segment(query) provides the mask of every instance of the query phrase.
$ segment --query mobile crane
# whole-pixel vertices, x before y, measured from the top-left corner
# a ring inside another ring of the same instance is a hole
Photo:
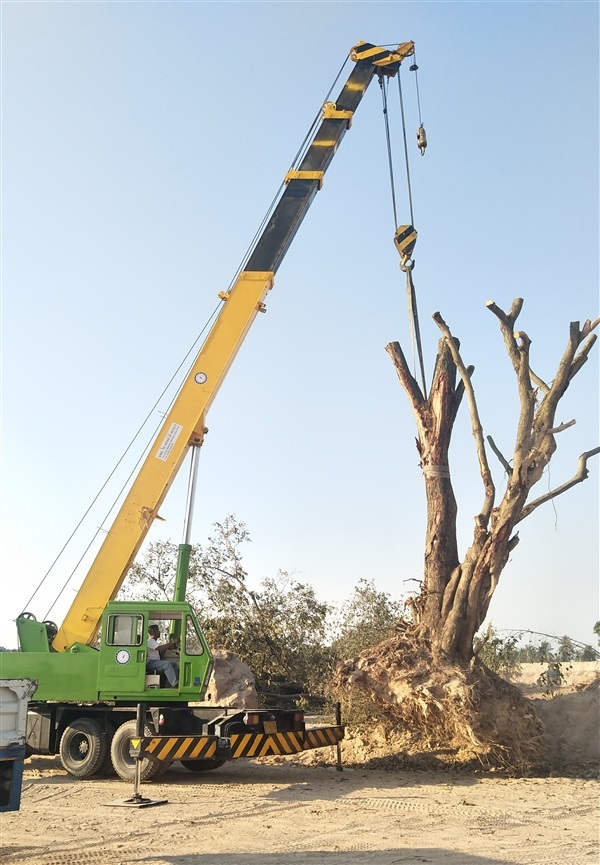
[[[302,711],[252,711],[188,705],[204,700],[213,663],[210,651],[195,613],[185,601],[190,545],[188,532],[180,549],[173,602],[122,602],[114,600],[188,452],[192,450],[192,467],[204,437],[206,415],[255,317],[263,311],[275,274],[322,182],[323,177],[371,80],[396,75],[403,60],[414,53],[414,42],[401,43],[394,51],[361,41],[349,53],[354,66],[335,103],[325,102],[320,122],[297,167],[287,173],[281,195],[231,289],[219,294],[222,307],[61,626],[38,621],[28,612],[17,617],[19,651],[1,654],[2,678],[27,678],[37,681],[37,691],[28,716],[27,742],[30,753],[59,754],[64,768],[72,775],[86,778],[111,766],[123,780],[135,777],[131,741],[135,735],[137,706],[145,706],[146,736],[134,744],[143,758],[140,780],[147,780],[178,759],[193,772],[215,768],[228,758],[289,753],[338,743],[343,736],[342,725],[306,729]],[[179,683],[171,689],[147,671],[147,634],[151,623],[180,638]]]

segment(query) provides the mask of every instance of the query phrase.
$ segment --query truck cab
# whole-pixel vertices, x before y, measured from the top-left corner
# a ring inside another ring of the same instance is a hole
[[[203,700],[212,670],[213,660],[202,630],[191,607],[185,602],[156,602],[110,601],[102,613],[100,632],[94,646],[75,642],[67,652],[56,652],[51,647],[52,629],[48,630],[49,623],[38,622],[28,613],[17,619],[21,650],[10,659],[21,675],[35,667],[40,682],[36,700],[46,699],[77,702],[146,703],[197,702]],[[148,629],[153,623],[159,627],[162,636],[175,635],[180,642],[179,657],[171,659],[178,667],[178,687],[171,688],[158,676],[148,669]]]
[[[110,602],[103,613],[99,650],[98,681],[98,700],[140,699],[141,694],[159,701],[184,700],[199,701],[203,699],[213,666],[211,654],[202,631],[192,610],[187,604],[146,602]],[[158,625],[162,642],[167,642],[170,636],[176,637],[179,642],[177,657],[165,657],[175,668],[178,678],[178,687],[170,688],[162,675],[148,669],[148,630],[151,625]]]

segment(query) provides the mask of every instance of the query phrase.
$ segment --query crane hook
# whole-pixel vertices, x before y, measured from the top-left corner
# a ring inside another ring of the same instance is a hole
[[[416,244],[418,234],[415,228],[411,225],[402,225],[397,228],[394,238],[394,243],[401,257],[401,269],[405,270],[405,266],[411,259],[412,253]]]
[[[422,156],[424,155],[427,144],[427,138],[425,129],[422,123],[417,130],[417,145],[420,150]]]

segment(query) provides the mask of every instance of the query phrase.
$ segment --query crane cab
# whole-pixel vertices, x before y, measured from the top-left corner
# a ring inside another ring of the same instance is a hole
[[[202,701],[212,669],[212,657],[201,628],[191,608],[186,603],[126,602],[110,602],[103,613],[99,651],[98,700],[144,699],[161,700],[185,699]],[[160,633],[159,643],[165,643],[174,638],[179,641],[179,649],[169,657],[167,653],[162,656],[176,671],[178,685],[170,688],[163,675],[148,668],[148,632],[151,625],[156,625]]]
[[[194,612],[187,603],[127,602],[108,602],[102,616],[100,634],[93,646],[75,642],[64,652],[53,651],[49,643],[51,636],[46,623],[37,622],[30,614],[25,614],[17,620],[21,652],[6,654],[12,677],[31,677],[34,669],[39,683],[35,699],[71,702],[91,702],[98,701],[115,703],[164,702],[199,702],[203,700],[213,666],[213,660],[205,638]],[[177,688],[168,687],[148,670],[148,630],[151,624],[157,624],[164,642],[173,633],[180,641]]]

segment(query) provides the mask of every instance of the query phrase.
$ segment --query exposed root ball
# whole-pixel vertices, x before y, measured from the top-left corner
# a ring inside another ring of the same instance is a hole
[[[544,731],[529,702],[516,687],[502,679],[477,660],[466,668],[451,664],[422,640],[414,641],[407,631],[343,663],[336,672],[333,689],[346,705],[357,693],[368,700],[390,730],[410,732],[414,749],[426,751],[445,749],[454,753],[461,752],[461,760],[478,759],[482,764],[522,771],[539,763],[544,750]]]

